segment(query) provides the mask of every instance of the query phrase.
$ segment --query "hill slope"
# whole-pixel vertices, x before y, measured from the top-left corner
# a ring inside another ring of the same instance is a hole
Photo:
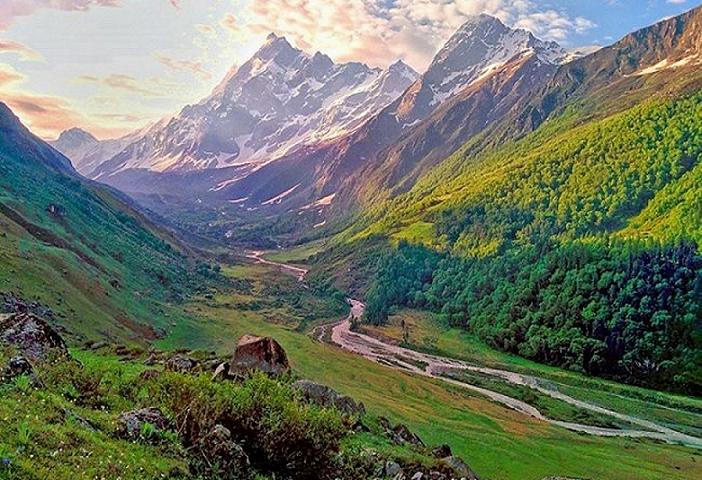
[[[377,206],[337,239],[337,248],[319,260],[341,262],[344,269],[367,253],[366,244],[377,251],[385,238],[390,250],[377,265],[379,272],[367,293],[369,321],[382,324],[393,306],[408,306],[439,311],[451,325],[467,328],[493,346],[546,363],[651,386],[699,392],[702,387],[702,258],[698,249],[702,222],[698,189],[702,149],[702,78],[697,64],[702,58],[702,7],[630,35],[613,46],[559,68],[548,84],[517,102],[509,115],[474,139],[424,177],[407,193]],[[393,248],[397,241],[408,241],[422,246]]]
[[[76,336],[104,336],[116,339],[134,339],[140,341],[158,336],[158,328],[164,327],[164,302],[177,301],[194,288],[190,262],[185,249],[165,231],[158,228],[131,206],[120,194],[81,178],[67,159],[28,131],[5,105],[0,104],[0,246],[0,293],[49,305],[55,308],[56,320]]]

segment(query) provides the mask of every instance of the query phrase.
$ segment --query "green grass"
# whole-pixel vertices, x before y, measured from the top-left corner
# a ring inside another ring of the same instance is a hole
[[[326,246],[327,240],[323,239],[314,241],[292,248],[282,250],[267,252],[264,257],[269,260],[282,263],[299,264],[305,264],[308,259],[314,255],[322,251]]]
[[[702,458],[698,452],[687,448],[646,441],[601,438],[577,434],[525,417],[463,389],[447,385],[438,380],[422,378],[389,369],[335,348],[314,341],[298,330],[296,322],[271,323],[258,311],[238,311],[225,307],[229,300],[223,296],[207,303],[195,302],[188,306],[190,313],[201,318],[197,329],[183,330],[161,343],[170,347],[206,346],[222,353],[231,353],[239,336],[248,333],[273,336],[284,346],[296,371],[303,376],[329,385],[364,402],[372,414],[386,416],[396,422],[406,423],[429,444],[449,443],[484,479],[515,480],[540,479],[547,475],[563,475],[602,479],[690,479],[702,474]],[[261,266],[241,266],[227,272],[240,278],[260,274]],[[476,348],[473,353],[476,357],[482,352],[494,356],[503,355]],[[459,339],[449,337],[444,341],[455,344]]]
[[[559,390],[576,398],[623,413],[662,424],[681,431],[695,435],[702,435],[702,399],[651,390],[604,380],[536,363],[517,356],[491,349],[474,336],[460,329],[447,327],[438,315],[414,310],[401,310],[390,318],[388,325],[383,327],[364,326],[369,333],[400,343],[403,339],[403,331],[400,325],[404,321],[408,339],[408,346],[418,350],[467,361],[477,365],[510,370],[538,376],[548,380]]]

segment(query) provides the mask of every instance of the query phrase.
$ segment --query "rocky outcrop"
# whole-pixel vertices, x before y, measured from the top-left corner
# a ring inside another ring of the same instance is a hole
[[[408,444],[417,447],[424,447],[425,445],[423,441],[405,425],[401,424],[394,426],[392,426],[389,420],[380,416],[379,421],[380,425],[384,430],[387,437],[394,443],[400,445]]]
[[[443,464],[451,468],[460,478],[468,480],[480,480],[476,473],[471,470],[468,466],[461,458],[455,456],[451,456],[441,460]]]
[[[62,357],[68,357],[68,351],[65,343],[59,334],[46,322],[32,313],[16,313],[4,317],[0,315],[0,343],[5,343],[15,348],[30,361],[42,361],[48,359],[51,352]]]
[[[300,380],[293,383],[292,387],[301,393],[303,398],[308,401],[324,407],[331,407],[335,408],[347,416],[354,416],[359,417],[365,414],[365,407],[363,403],[357,402],[352,398],[341,394],[329,387],[307,380]]]
[[[241,377],[257,371],[262,372],[272,377],[276,377],[288,372],[290,368],[286,352],[278,342],[272,338],[268,337],[260,337],[249,335],[245,335],[239,339],[236,350],[229,365],[229,370],[228,375],[231,377]]]
[[[156,434],[169,429],[171,425],[169,421],[158,408],[145,408],[122,413],[117,420],[117,432],[120,437],[133,441],[141,439],[146,440],[153,440],[146,438],[142,438],[146,424],[150,425]]]
[[[34,301],[27,301],[12,293],[0,293],[0,313],[5,313],[9,314],[14,313],[32,313],[42,318],[53,318],[54,314],[53,310],[38,302]]]
[[[452,456],[452,451],[449,445],[443,444],[432,448],[431,453],[432,457],[440,459]]]
[[[165,368],[168,370],[181,373],[188,373],[194,371],[198,366],[198,362],[193,359],[181,354],[176,354],[168,359],[165,364]]]

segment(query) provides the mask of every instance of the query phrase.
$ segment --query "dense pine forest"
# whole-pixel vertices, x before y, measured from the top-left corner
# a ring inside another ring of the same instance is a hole
[[[403,240],[380,261],[378,275],[368,295],[368,322],[383,323],[392,306],[408,306],[441,312],[450,325],[465,327],[495,347],[546,363],[641,385],[700,393],[701,389],[702,256],[698,249],[702,219],[698,182],[702,152],[702,94],[679,100],[650,102],[620,114],[551,137],[535,134],[470,163],[464,172],[429,189],[421,185],[404,198],[399,198],[386,216],[367,230],[395,231],[395,237],[423,244],[413,246]]]

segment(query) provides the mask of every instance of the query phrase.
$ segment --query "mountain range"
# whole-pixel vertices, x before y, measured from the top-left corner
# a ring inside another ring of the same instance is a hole
[[[152,208],[159,210],[164,198],[192,209],[192,199],[217,209],[236,204],[235,216],[259,215],[261,211],[284,212],[291,209],[307,207],[298,221],[308,226],[326,221],[319,212],[330,208],[335,197],[341,208],[359,200],[360,191],[372,184],[377,191],[388,181],[398,191],[408,188],[416,178],[504,112],[527,89],[546,80],[560,64],[574,57],[553,42],[542,42],[525,30],[511,29],[492,16],[480,15],[470,18],[447,42],[422,76],[400,61],[381,71],[358,63],[336,64],[320,52],[312,56],[292,47],[286,39],[273,34],[250,60],[230,72],[209,97],[182,110],[179,115],[122,139],[97,143],[86,134],[81,142],[56,141],[52,145],[73,158],[83,173],[135,195]],[[169,188],[169,182],[192,177],[185,191]],[[461,114],[457,109],[474,113],[466,126],[451,120]],[[74,129],[64,135],[78,137]]]
[[[308,54],[273,33],[247,62],[231,70],[209,96],[158,122],[118,139],[103,140],[74,127],[49,144],[38,138],[0,101],[0,330],[0,478],[77,478],[86,471],[104,478],[236,478],[251,470],[267,478],[414,478],[479,478],[531,479],[594,478],[613,479],[700,478],[702,346],[702,6],[627,35],[607,47],[573,53],[485,14],[471,17],[446,42],[422,74],[399,61],[382,70],[357,63],[336,63],[322,53]],[[14,346],[42,342],[37,328],[67,341],[60,358],[39,363],[16,357]],[[231,368],[244,363],[262,371],[245,380]],[[127,438],[120,426],[135,418],[145,419]],[[282,364],[294,371],[268,379]]]

